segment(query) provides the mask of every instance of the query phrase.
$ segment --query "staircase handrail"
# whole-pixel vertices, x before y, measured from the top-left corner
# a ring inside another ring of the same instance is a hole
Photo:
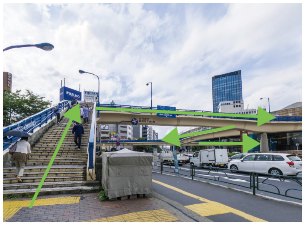
[[[15,130],[13,129],[22,130],[28,133],[33,133],[36,128],[40,127],[44,124],[46,123],[55,116],[54,109],[57,106],[53,106],[42,111],[28,117],[22,120],[5,127],[3,127],[3,133],[9,130]],[[9,138],[5,136],[3,136],[3,151],[4,151],[17,141],[21,138],[19,137],[11,137]],[[60,104],[63,108],[64,109],[68,107],[70,103],[66,100],[67,101],[62,101]]]
[[[96,136],[95,138],[96,130],[96,113],[95,106],[96,108],[96,104],[95,102],[92,111],[91,128],[90,127],[89,141],[87,149],[88,157],[88,162],[87,169],[93,169],[94,167],[95,156],[96,148]]]

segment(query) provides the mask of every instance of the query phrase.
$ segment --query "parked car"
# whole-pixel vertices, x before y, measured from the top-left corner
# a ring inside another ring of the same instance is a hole
[[[240,154],[236,154],[230,157],[229,158],[228,160],[229,162],[234,159],[240,159],[246,156],[247,155],[249,154],[247,153],[238,153]]]
[[[296,175],[302,171],[302,162],[300,158],[294,154],[282,153],[249,153],[241,159],[232,159],[229,163],[228,167],[230,168],[232,172],[236,172],[237,170],[253,172],[262,173],[267,173],[275,175]]]

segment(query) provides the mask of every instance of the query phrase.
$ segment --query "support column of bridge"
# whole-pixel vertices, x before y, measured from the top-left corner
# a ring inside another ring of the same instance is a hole
[[[261,135],[260,142],[260,152],[268,153],[269,151],[268,140],[267,135],[266,133],[262,133]]]

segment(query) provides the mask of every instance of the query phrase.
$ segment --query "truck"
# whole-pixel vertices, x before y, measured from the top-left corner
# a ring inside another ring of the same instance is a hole
[[[162,151],[160,155],[159,156],[160,160],[164,163],[167,164],[174,165],[174,156],[172,151]],[[177,159],[179,167],[180,166],[184,163],[186,163],[188,161],[188,157],[181,154],[177,154]]]
[[[222,167],[227,168],[228,164],[228,158],[227,149],[206,149],[202,150],[198,151],[200,152],[195,152],[192,159],[190,160],[190,164],[199,167],[210,167],[208,168],[215,167]]]

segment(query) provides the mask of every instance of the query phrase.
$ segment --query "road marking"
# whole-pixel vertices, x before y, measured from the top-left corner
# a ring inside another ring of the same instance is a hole
[[[206,215],[209,211],[210,215],[214,215],[228,213],[233,213],[246,219],[253,222],[268,222],[268,221],[261,219],[233,208],[220,203],[203,198],[187,192],[170,185],[164,183],[156,180],[152,180],[153,182],[168,188],[176,191],[185,195],[199,200],[200,201],[204,202],[206,203],[197,204],[186,206],[185,207],[195,212],[200,215],[206,216]],[[215,209],[211,211],[210,208]],[[214,211],[214,214],[210,214],[213,213]]]
[[[3,218],[4,222],[8,220],[9,219],[23,207],[29,207],[31,200],[27,200],[23,201],[7,201],[3,202]],[[43,199],[39,199],[35,201],[33,206],[45,206],[49,205],[68,204],[74,204],[79,203],[80,197],[65,197],[61,198],[53,198]]]
[[[157,209],[159,210],[142,211],[125,214],[119,216],[107,217],[92,220],[86,221],[82,221],[85,222],[169,222],[180,221],[176,217],[170,214],[170,213],[163,209]]]

